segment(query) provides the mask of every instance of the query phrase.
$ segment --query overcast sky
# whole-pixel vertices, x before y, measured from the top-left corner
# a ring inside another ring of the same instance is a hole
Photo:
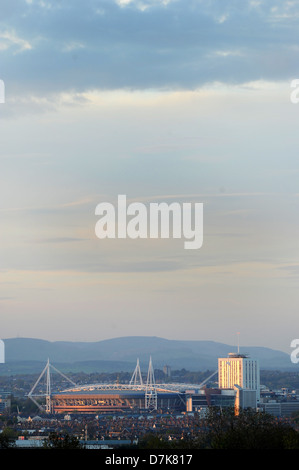
[[[298,308],[299,300],[299,189],[298,138],[299,106],[290,102],[291,81],[299,77],[299,1],[217,0],[0,0],[0,77],[5,83],[5,103],[0,105],[0,295],[1,337],[36,337],[50,340],[93,341],[127,335],[159,336],[170,339],[213,340],[236,345],[239,331],[241,346],[260,345],[290,352],[290,341],[299,336]],[[204,202],[204,243],[200,250],[184,250],[183,240],[99,240],[95,234],[95,208],[99,202],[116,202],[119,194],[127,194],[128,201],[153,202]]]

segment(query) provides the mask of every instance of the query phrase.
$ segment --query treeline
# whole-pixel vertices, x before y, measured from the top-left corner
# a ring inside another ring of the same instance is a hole
[[[140,449],[228,449],[241,450],[264,449],[276,450],[291,449],[299,449],[299,432],[290,425],[279,420],[274,417],[263,412],[257,412],[253,410],[241,410],[237,416],[233,408],[228,408],[221,410],[214,408],[210,408],[207,415],[196,436],[191,439],[177,440],[169,441],[165,436],[152,433],[147,435],[140,441],[136,447]]]
[[[299,373],[297,372],[269,370],[261,370],[260,377],[261,384],[266,385],[270,390],[285,388],[292,390],[299,390]]]

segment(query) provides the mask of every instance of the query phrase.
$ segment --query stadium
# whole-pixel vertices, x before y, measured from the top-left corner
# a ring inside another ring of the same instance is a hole
[[[104,413],[131,412],[147,411],[146,402],[146,392],[141,390],[126,390],[122,389],[116,390],[100,390],[77,390],[64,391],[51,396],[51,409],[53,413]],[[156,398],[157,402],[157,406],[152,406],[152,409],[170,410],[177,411],[184,411],[186,407],[184,394],[171,392],[162,391],[157,393]]]
[[[204,385],[210,378],[216,374],[216,371],[202,383],[198,385],[190,384],[155,384],[154,371],[151,358],[150,359],[146,382],[144,383],[142,377],[138,359],[136,367],[129,384],[90,384],[78,386],[67,377],[59,371],[48,361],[46,366],[36,383],[28,395],[37,406],[44,412],[53,414],[62,413],[67,414],[74,413],[95,414],[127,412],[135,413],[146,412],[151,412],[156,410],[178,412],[186,411],[187,404],[190,394],[200,393]],[[52,368],[71,383],[72,387],[61,391],[52,393],[51,389],[50,368]],[[42,394],[38,394],[34,393],[35,389],[43,376],[46,376],[46,392]],[[43,407],[37,400],[38,397],[46,397],[46,403]]]

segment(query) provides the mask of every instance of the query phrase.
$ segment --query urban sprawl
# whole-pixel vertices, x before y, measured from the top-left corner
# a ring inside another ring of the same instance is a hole
[[[105,381],[89,383],[89,374],[72,374],[68,377],[55,368],[48,362],[43,372],[38,379],[30,375],[0,376],[0,447],[33,448],[59,445],[80,446],[87,448],[111,449],[123,447],[162,447],[172,446],[179,448],[198,446],[215,447],[215,440],[204,440],[207,433],[217,430],[219,436],[227,432],[228,424],[237,432],[239,421],[247,430],[247,446],[250,441],[248,425],[254,420],[269,433],[269,426],[282,431],[289,437],[289,432],[295,433],[290,439],[279,438],[286,446],[299,448],[299,394],[299,381],[297,373],[290,373],[288,387],[274,387],[281,375],[277,371],[262,376],[268,384],[261,383],[261,373],[258,360],[238,353],[232,353],[218,360],[218,370],[212,373],[207,371],[205,379],[186,383],[183,374],[174,374],[170,367],[165,366],[163,371],[155,371],[150,357],[147,379],[143,380],[138,360],[134,374],[129,378],[125,373],[113,380],[107,376]],[[219,415],[227,427],[217,428]]]

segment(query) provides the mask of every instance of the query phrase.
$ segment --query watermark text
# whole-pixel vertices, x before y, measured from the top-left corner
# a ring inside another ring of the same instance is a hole
[[[290,346],[291,348],[295,348],[291,353],[290,358],[291,356],[291,362],[295,364],[299,362],[299,339],[293,339],[291,342]]]
[[[127,237],[133,239],[142,238],[140,239],[149,238],[153,239],[162,238],[185,238],[184,249],[200,249],[203,243],[203,203],[184,203],[180,204],[176,202],[168,204],[164,202],[160,203],[149,203],[149,211],[146,205],[140,202],[127,203],[126,195],[119,195],[118,198],[117,210],[112,203],[105,202],[98,204],[94,213],[100,217],[95,227],[96,236],[100,239],[109,238],[118,238],[123,239]]]

